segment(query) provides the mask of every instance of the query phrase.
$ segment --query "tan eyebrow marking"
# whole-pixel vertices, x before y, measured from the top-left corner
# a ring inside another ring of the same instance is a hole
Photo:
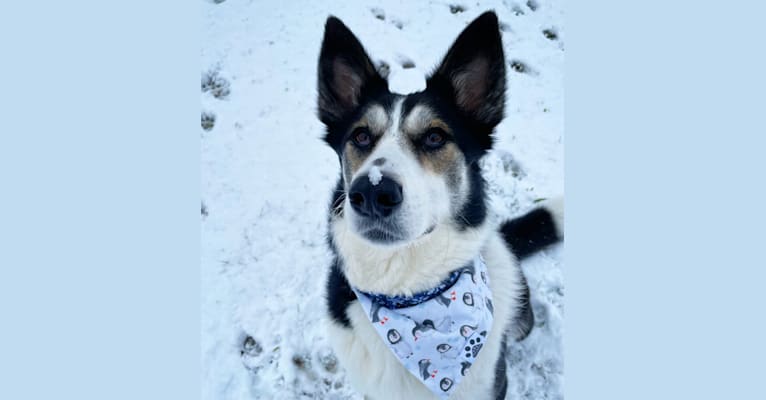
[[[422,105],[416,105],[408,115],[405,120],[402,128],[404,132],[411,136],[415,136],[420,134],[426,130],[432,128],[439,128],[450,134],[451,130],[445,122],[436,116],[432,110],[426,106]]]
[[[363,118],[359,120],[352,125],[349,130],[349,132],[353,132],[356,129],[360,127],[368,127],[369,125],[366,118],[363,117]]]
[[[389,118],[382,106],[376,104],[376,105],[371,106],[363,116],[351,126],[350,131],[360,127],[368,127],[374,134],[382,134],[389,123]]]
[[[438,118],[434,118],[431,122],[428,128],[439,128],[446,132],[447,133],[451,133],[451,131],[448,125],[442,120]]]

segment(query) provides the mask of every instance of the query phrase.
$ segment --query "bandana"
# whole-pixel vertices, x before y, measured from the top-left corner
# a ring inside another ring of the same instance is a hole
[[[448,398],[466,374],[484,345],[493,321],[493,307],[486,265],[479,255],[471,263],[451,273],[449,278],[433,289],[408,297],[371,294],[353,289],[359,301],[379,335],[403,366],[432,392],[442,399]]]

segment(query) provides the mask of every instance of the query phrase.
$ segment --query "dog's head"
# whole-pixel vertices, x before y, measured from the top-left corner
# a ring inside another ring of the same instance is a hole
[[[477,18],[460,34],[437,69],[427,78],[425,90],[405,96],[391,93],[386,80],[377,71],[358,39],[339,19],[331,17],[327,20],[318,67],[318,115],[327,128],[325,140],[338,154],[341,165],[341,177],[334,206],[338,217],[349,225],[349,230],[372,244],[380,246],[401,246],[414,241],[444,224],[462,229],[480,224],[485,219],[486,211],[483,183],[477,162],[492,147],[492,130],[504,118],[505,64],[497,17],[493,12],[487,12]]]

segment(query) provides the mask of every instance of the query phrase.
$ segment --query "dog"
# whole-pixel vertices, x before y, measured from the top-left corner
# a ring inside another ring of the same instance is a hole
[[[373,324],[386,323],[378,308],[365,312],[358,299],[357,292],[407,297],[436,287],[479,255],[485,263],[493,300],[479,304],[495,316],[489,332],[482,332],[481,352],[472,363],[461,362],[462,381],[455,387],[452,379],[441,378],[441,390],[451,390],[450,399],[504,399],[507,389],[505,350],[507,340],[522,340],[532,330],[534,318],[529,300],[529,289],[518,262],[541,248],[563,240],[563,201],[552,201],[510,221],[496,222],[488,214],[486,187],[478,161],[493,147],[493,131],[504,115],[506,68],[497,16],[488,11],[469,24],[457,38],[436,70],[427,78],[426,89],[405,96],[389,92],[386,80],[377,70],[358,39],[337,17],[327,18],[318,64],[318,117],[326,127],[325,142],[338,154],[341,170],[329,209],[328,242],[333,259],[327,283],[328,338],[353,387],[368,399],[431,399],[439,397],[421,382],[435,375],[428,359],[420,360],[422,379],[405,368],[397,357],[399,353],[411,354],[412,349],[389,349],[407,332],[381,338]],[[425,332],[438,329],[432,321],[414,328]],[[454,358],[448,345],[440,345],[439,351]],[[459,301],[474,306],[474,298],[462,296]],[[481,279],[468,270],[474,283]],[[441,297],[441,301],[449,301],[448,294]]]

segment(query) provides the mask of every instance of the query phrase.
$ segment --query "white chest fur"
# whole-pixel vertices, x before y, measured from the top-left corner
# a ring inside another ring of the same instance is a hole
[[[403,367],[375,331],[358,301],[352,301],[346,311],[351,323],[350,329],[333,322],[328,322],[329,339],[341,364],[345,368],[348,378],[357,391],[372,399],[436,399],[437,397]],[[522,291],[520,269],[514,257],[508,250],[499,235],[492,233],[480,251],[485,260],[490,276],[490,287],[493,294],[494,316],[495,320],[486,342],[475,362],[450,399],[492,399],[496,364],[501,348],[501,343],[505,332],[514,328],[509,325],[515,316],[519,297]]]

